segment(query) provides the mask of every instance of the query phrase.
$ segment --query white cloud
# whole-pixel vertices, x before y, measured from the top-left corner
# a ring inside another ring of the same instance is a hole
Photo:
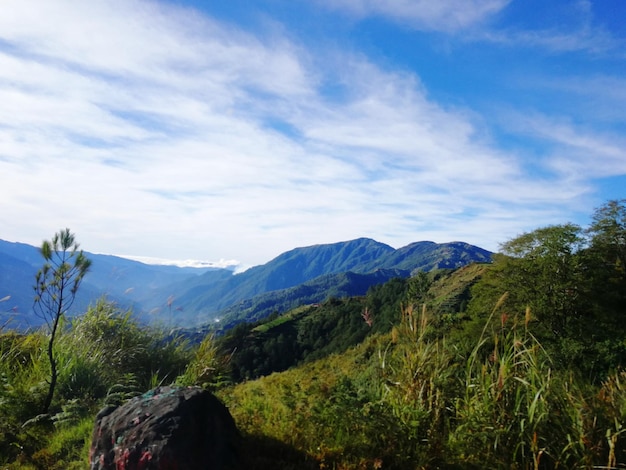
[[[351,14],[361,18],[380,15],[419,30],[452,32],[472,27],[485,21],[506,7],[510,0],[361,0],[317,0],[329,8],[347,11]]]
[[[590,1],[582,1],[547,4],[548,8],[546,16],[554,15],[558,17],[558,22],[543,21],[544,12],[537,13],[533,19],[535,23],[533,27],[526,25],[522,27],[509,25],[503,29],[484,29],[478,32],[474,32],[474,39],[496,43],[512,47],[527,47],[539,49],[555,54],[584,52],[596,56],[617,55],[624,59],[624,41],[620,31],[613,31],[595,17],[594,6]],[[555,10],[550,12],[550,6]],[[616,10],[615,14],[620,15]]]
[[[588,123],[576,123],[568,118],[554,115],[550,116],[536,112],[527,112],[523,114],[516,112],[509,112],[506,119],[510,128],[519,134],[524,134],[535,140],[542,140],[548,143],[548,154],[543,162],[543,166],[560,175],[562,179],[569,182],[578,181],[582,184],[589,179],[619,176],[626,174],[626,139],[619,133],[613,133],[606,130],[602,132],[595,129]]]
[[[556,207],[588,191],[585,182],[561,177],[558,170],[539,181],[527,172],[517,155],[499,150],[479,117],[464,109],[443,106],[432,100],[415,75],[380,68],[367,59],[337,49],[321,57],[281,37],[264,40],[196,13],[152,2],[104,1],[80,2],[54,0],[33,8],[18,0],[0,3],[0,162],[3,238],[35,243],[68,225],[86,250],[176,259],[240,259],[247,263],[262,263],[290,248],[367,236],[396,246],[425,238],[437,241],[463,240],[494,249],[505,233],[520,231],[553,219]],[[470,25],[503,7],[507,2],[486,2],[401,3],[381,2],[386,15],[408,14],[413,20],[449,29]],[[562,131],[545,134],[559,148],[590,148],[599,136],[590,132],[578,143]],[[342,96],[331,98],[324,88],[326,83],[339,84]],[[452,8],[459,11],[451,24],[444,17]],[[621,158],[621,142],[613,158]],[[361,3],[363,9],[374,9],[373,4]],[[613,147],[605,141],[607,156]]]
[[[475,39],[496,43],[507,46],[519,47],[520,46],[543,49],[553,53],[586,52],[598,55],[622,50],[624,43],[616,39],[609,33],[601,28],[586,26],[579,29],[572,30],[572,28],[565,29],[519,30],[512,29],[500,31],[484,31],[474,36]]]
[[[124,256],[125,258],[143,263],[145,264],[154,265],[175,266],[187,268],[220,268],[233,270],[233,272],[242,272],[243,268],[241,264],[236,260],[229,260],[221,259],[218,261],[207,261],[187,259],[188,260],[173,260],[160,258],[137,256]]]

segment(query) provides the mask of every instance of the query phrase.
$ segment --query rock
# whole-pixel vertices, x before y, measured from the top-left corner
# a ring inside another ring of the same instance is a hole
[[[99,413],[95,424],[89,458],[91,470],[223,470],[236,468],[238,447],[240,438],[233,419],[225,406],[212,393],[196,387],[177,388],[159,387],[131,400],[117,409]]]

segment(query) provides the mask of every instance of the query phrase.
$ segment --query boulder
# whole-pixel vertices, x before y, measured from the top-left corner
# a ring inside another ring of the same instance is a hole
[[[213,394],[198,387],[158,387],[116,408],[106,408],[99,413],[96,420],[89,457],[91,470],[221,470],[236,468],[238,447],[240,438],[234,422],[228,410]]]

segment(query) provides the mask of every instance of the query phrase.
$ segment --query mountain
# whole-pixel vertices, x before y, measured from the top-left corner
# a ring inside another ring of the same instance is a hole
[[[32,271],[32,267],[28,262],[0,251],[0,328],[13,317],[14,317],[27,306],[32,306],[33,300],[33,290],[31,286],[34,284],[34,275]],[[28,322],[20,322],[19,324],[11,326],[22,329],[28,326]],[[25,286],[30,287],[32,289],[25,288]]]
[[[267,263],[236,274],[227,269],[205,268],[183,268],[172,266],[150,265],[115,256],[86,253],[93,265],[81,285],[73,313],[79,313],[103,294],[124,308],[131,308],[142,321],[173,325],[195,326],[221,319],[227,323],[262,318],[275,311],[282,312],[297,305],[318,302],[332,296],[362,295],[370,286],[384,283],[392,277],[407,277],[414,271],[458,267],[474,262],[488,262],[492,253],[481,248],[461,242],[439,244],[427,241],[419,242],[397,249],[368,238],[361,238],[350,241],[296,248],[282,254]],[[36,326],[42,323],[32,310],[32,286],[36,272],[41,267],[43,260],[36,247],[0,240],[0,299],[11,296],[0,304],[0,320],[13,319],[12,327]]]
[[[490,262],[492,253],[487,250],[462,242],[452,242],[439,244],[429,241],[422,241],[413,243],[389,253],[371,268],[382,267],[390,269],[397,269],[430,271],[434,269],[446,269],[457,268],[475,262]]]
[[[232,305],[260,294],[297,286],[324,274],[336,274],[349,271],[364,272],[363,268],[394,251],[393,247],[365,238],[332,244],[318,245],[294,249],[280,255],[264,265],[253,267],[222,282],[214,285],[209,289],[204,289],[199,285],[182,295],[178,300],[188,309],[197,313],[202,317],[215,317],[217,313]]]
[[[293,249],[280,255],[264,265],[255,267],[206,289],[199,284],[177,299],[186,309],[196,313],[196,318],[192,322],[202,318],[221,318],[225,315],[233,316],[239,302],[248,301],[240,307],[247,310],[251,304],[264,302],[265,299],[256,300],[255,296],[301,285],[322,275],[337,274],[348,272],[363,274],[371,273],[379,269],[398,270],[405,271],[404,277],[417,270],[429,271],[433,269],[458,267],[474,262],[489,262],[492,252],[461,242],[439,244],[427,241],[414,243],[396,250],[385,244],[366,238],[360,238],[355,240]]]
[[[123,308],[132,308],[145,322],[151,319],[149,312],[159,308],[165,312],[167,305],[167,295],[162,299],[163,293],[168,292],[167,286],[188,286],[203,273],[220,278],[232,276],[232,270],[209,268],[182,268],[174,266],[150,265],[115,256],[86,253],[92,264],[80,287],[70,314],[83,312],[89,305],[103,295]],[[0,240],[0,301],[0,327],[6,323],[12,328],[21,329],[40,326],[44,321],[33,312],[33,287],[36,273],[42,266],[44,261],[38,248],[30,245]]]

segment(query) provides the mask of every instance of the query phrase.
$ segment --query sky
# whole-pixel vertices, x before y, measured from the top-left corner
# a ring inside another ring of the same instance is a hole
[[[464,241],[494,251],[510,238],[543,226],[571,222],[586,225],[595,208],[626,193],[626,0],[231,0],[227,1],[141,0],[1,0],[0,5],[0,239],[38,245],[64,227],[70,228],[85,251],[153,259],[259,265],[292,248],[368,237],[398,248],[417,241]]]

